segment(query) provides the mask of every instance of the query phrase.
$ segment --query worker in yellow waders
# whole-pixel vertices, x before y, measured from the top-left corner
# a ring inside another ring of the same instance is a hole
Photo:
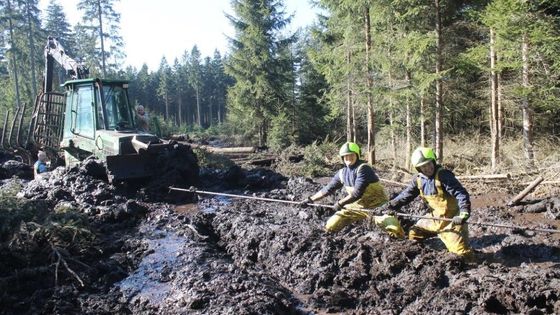
[[[335,214],[328,219],[325,228],[326,232],[337,232],[346,226],[354,222],[365,219],[370,217],[367,211],[360,210],[366,208],[375,208],[386,203],[388,199],[378,178],[372,167],[362,160],[360,160],[360,147],[355,143],[351,142],[347,142],[339,149],[339,155],[346,166],[339,170],[333,177],[329,184],[319,191],[301,202],[301,206],[305,206],[334,193],[343,186],[347,193],[345,197],[339,200],[334,204]],[[378,226],[386,230],[391,236],[399,238],[404,238],[405,234],[396,217],[388,215],[382,215],[380,216],[371,216],[371,220]]]
[[[449,251],[472,261],[474,255],[469,243],[467,221],[470,215],[471,206],[469,194],[456,178],[452,172],[443,168],[436,163],[436,156],[432,148],[420,147],[412,153],[411,162],[419,173],[414,177],[409,185],[396,197],[384,206],[390,210],[384,213],[392,214],[403,206],[409,203],[418,196],[429,206],[431,212],[427,216],[452,219],[452,222],[429,219],[420,219],[409,231],[409,240],[423,240],[429,237],[438,236],[443,242]]]

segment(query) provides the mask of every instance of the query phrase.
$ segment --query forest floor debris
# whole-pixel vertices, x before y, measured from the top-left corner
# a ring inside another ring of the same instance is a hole
[[[59,168],[40,179],[30,181],[7,178],[3,182],[2,190],[19,185],[28,215],[11,224],[11,230],[2,230],[0,268],[0,314],[106,314],[110,313],[129,314],[320,314],[331,313],[372,314],[528,313],[535,314],[560,314],[560,235],[470,225],[471,244],[477,252],[477,264],[468,264],[447,251],[437,238],[423,243],[392,239],[383,231],[357,223],[336,234],[325,234],[322,227],[332,212],[327,208],[298,208],[290,205],[219,197],[200,197],[197,203],[175,205],[164,202],[136,187],[116,187],[94,177],[84,168],[65,169]],[[325,179],[287,178],[268,169],[244,169],[234,165],[228,169],[201,169],[201,189],[289,200],[299,200],[322,187]],[[478,188],[473,190],[473,220],[545,228],[560,228],[558,197],[530,200],[510,209],[504,205],[516,192]],[[414,202],[402,211],[422,215],[426,208],[419,202]],[[1,225],[7,227],[9,217],[2,208]],[[392,195],[402,188],[385,185]],[[415,221],[402,220],[403,225],[407,230]]]

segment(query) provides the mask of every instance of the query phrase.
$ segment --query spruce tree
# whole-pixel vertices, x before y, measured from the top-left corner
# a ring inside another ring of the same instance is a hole
[[[125,56],[123,49],[123,40],[119,33],[120,31],[120,14],[114,10],[114,4],[119,0],[79,0],[77,8],[83,12],[82,23],[78,25],[80,41],[84,40],[89,42],[84,49],[91,49],[94,40],[94,52],[82,51],[82,54],[86,55],[93,59],[93,63],[99,67],[103,77],[107,77],[107,73],[115,73],[121,65],[121,63]]]
[[[232,3],[234,15],[227,16],[235,28],[235,37],[231,39],[231,54],[226,65],[226,72],[234,78],[235,82],[234,86],[230,88],[228,93],[230,118],[235,121],[240,131],[249,136],[256,136],[259,146],[266,145],[272,118],[278,114],[278,109],[284,107],[285,97],[284,84],[278,81],[286,77],[280,72],[285,69],[282,65],[278,53],[281,46],[287,42],[279,39],[279,33],[290,20],[284,16],[282,1],[262,0],[234,0]]]

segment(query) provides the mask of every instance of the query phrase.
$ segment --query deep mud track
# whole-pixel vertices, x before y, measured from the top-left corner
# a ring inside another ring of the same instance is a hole
[[[336,234],[324,234],[323,225],[331,214],[327,208],[300,208],[278,203],[215,197],[201,197],[197,203],[177,206],[166,203],[151,202],[144,191],[129,191],[117,189],[80,172],[58,171],[46,180],[28,182],[20,195],[47,203],[49,209],[59,209],[65,205],[86,216],[95,239],[90,243],[94,248],[70,251],[65,255],[68,268],[56,263],[56,257],[49,248],[26,252],[5,240],[2,246],[0,313],[5,314],[366,314],[560,314],[560,239],[559,235],[470,226],[471,243],[477,251],[477,264],[467,264],[448,252],[437,238],[423,243],[392,239],[382,231],[362,224],[355,224]],[[321,184],[301,178],[288,179],[266,170],[236,170],[225,172],[206,172],[202,189],[280,199],[299,200],[320,188]],[[558,227],[557,208],[553,205],[541,212],[526,214],[523,207],[514,210],[498,206],[474,208],[471,220],[507,224],[514,223],[544,228]],[[424,214],[423,205],[416,201],[402,212]],[[406,229],[414,221],[402,221]]]

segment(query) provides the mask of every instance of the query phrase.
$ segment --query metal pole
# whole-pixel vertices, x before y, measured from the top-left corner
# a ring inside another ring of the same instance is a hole
[[[283,203],[295,205],[301,204],[297,201],[293,201],[269,198],[258,197],[241,195],[224,193],[220,193],[207,191],[187,189],[173,187],[169,187],[170,190],[182,191],[186,192],[209,195],[223,196],[235,198],[257,200],[262,201]],[[560,233],[560,230],[535,228],[511,225],[479,222],[467,222],[471,225],[475,225],[522,230],[529,230],[537,232],[556,233]],[[425,216],[402,213],[395,213],[395,215],[399,217],[404,217],[418,219],[427,219],[452,222],[451,218],[437,217]],[[375,209],[361,208],[360,211],[364,211],[373,215],[380,214]],[[314,204],[308,203],[308,206],[328,208],[334,208],[334,206],[322,204]]]

